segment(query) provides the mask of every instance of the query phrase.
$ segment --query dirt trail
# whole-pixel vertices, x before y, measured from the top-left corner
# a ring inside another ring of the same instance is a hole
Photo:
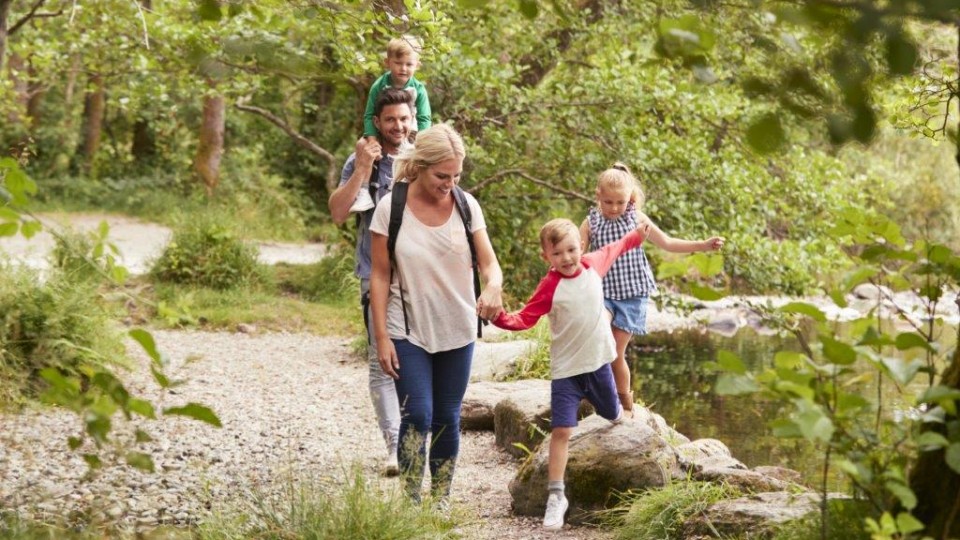
[[[71,229],[79,232],[96,231],[102,221],[109,225],[108,239],[116,245],[121,254],[122,262],[132,274],[143,274],[148,270],[152,260],[159,256],[172,235],[170,229],[158,224],[143,222],[124,216],[101,214],[42,214],[40,218],[46,229],[54,228],[58,230]],[[53,236],[45,230],[28,240],[20,236],[0,238],[0,254],[32,268],[44,270],[49,267],[49,256],[55,245]],[[325,255],[325,245],[314,243],[303,244],[272,242],[258,242],[259,260],[266,265],[284,262],[294,264],[306,264],[318,261]]]

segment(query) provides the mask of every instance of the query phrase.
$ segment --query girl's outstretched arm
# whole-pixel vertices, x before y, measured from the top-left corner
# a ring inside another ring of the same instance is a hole
[[[712,237],[706,240],[698,241],[680,239],[672,237],[663,231],[644,213],[638,211],[638,219],[639,223],[647,222],[650,226],[647,242],[651,243],[666,251],[680,253],[690,253],[700,251],[718,250],[722,248],[725,241],[724,237]]]

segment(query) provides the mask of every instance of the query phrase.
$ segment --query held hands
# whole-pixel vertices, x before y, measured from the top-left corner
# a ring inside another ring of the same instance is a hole
[[[384,373],[395,379],[399,379],[399,375],[397,371],[399,368],[399,361],[394,344],[390,338],[385,336],[384,339],[377,338],[377,353],[380,366]]]
[[[703,242],[704,246],[704,250],[711,251],[717,251],[723,248],[725,242],[725,238],[721,237],[711,237]]]
[[[502,301],[501,288],[496,285],[486,285],[477,301],[477,313],[480,318],[488,321],[496,318],[504,310]]]

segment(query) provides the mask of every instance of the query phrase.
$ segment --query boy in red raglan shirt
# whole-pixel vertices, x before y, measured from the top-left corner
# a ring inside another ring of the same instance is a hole
[[[514,331],[532,328],[544,314],[549,318],[552,336],[551,351],[551,403],[552,413],[548,468],[548,496],[543,525],[548,530],[562,529],[568,504],[564,491],[564,474],[567,461],[569,440],[577,421],[577,413],[581,399],[589,400],[599,415],[615,423],[621,420],[623,410],[618,397],[610,364],[616,357],[616,349],[610,328],[609,315],[603,304],[602,278],[621,254],[641,245],[649,230],[649,225],[643,224],[620,240],[588,254],[583,255],[579,230],[571,220],[554,218],[540,230],[541,257],[552,266],[523,308],[515,313],[502,312],[493,322],[498,327]]]

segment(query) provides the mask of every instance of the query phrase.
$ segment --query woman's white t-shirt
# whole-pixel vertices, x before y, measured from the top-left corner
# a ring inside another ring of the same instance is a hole
[[[405,339],[431,353],[462,348],[475,340],[477,327],[476,302],[474,293],[470,251],[463,222],[454,205],[448,220],[440,226],[432,227],[425,225],[406,206],[395,246],[396,267],[393,272],[388,302],[387,329],[392,339]],[[371,233],[388,236],[392,193],[382,198],[376,207],[370,227]],[[473,196],[465,193],[471,213],[472,232],[486,228],[481,208]],[[400,295],[400,284],[402,284],[410,333],[406,335]]]

